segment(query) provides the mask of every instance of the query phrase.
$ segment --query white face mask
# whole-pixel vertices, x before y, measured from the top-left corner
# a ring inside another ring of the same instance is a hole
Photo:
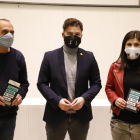
[[[125,50],[124,50],[126,53],[129,59],[133,60],[138,58],[140,53],[140,48],[130,47],[132,48],[125,48]]]

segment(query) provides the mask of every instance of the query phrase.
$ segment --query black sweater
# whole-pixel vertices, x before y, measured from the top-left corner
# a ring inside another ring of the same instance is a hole
[[[6,53],[0,53],[0,96],[2,96],[5,88],[9,80],[12,80],[17,82],[21,84],[20,88],[19,93],[22,97],[23,100],[28,90],[29,82],[28,84],[27,75],[26,66],[24,57],[21,52],[13,48],[10,48],[10,52]],[[15,116],[18,109],[18,107],[16,106],[8,107],[4,106],[4,107],[0,105],[0,119],[10,119],[10,118]]]
[[[135,60],[127,60],[128,65],[126,69],[125,70],[124,75],[124,79],[123,83],[124,87],[124,100],[126,100],[128,93],[130,89],[130,88],[140,91],[140,73],[139,75],[138,71],[140,64],[140,58],[139,58]],[[119,116],[118,116],[114,114],[115,118],[116,118],[128,123],[140,123],[140,111],[139,111],[136,113],[129,111],[125,109],[123,110],[121,110]]]

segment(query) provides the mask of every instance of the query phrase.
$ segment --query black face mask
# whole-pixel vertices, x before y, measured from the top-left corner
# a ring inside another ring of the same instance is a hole
[[[67,47],[71,48],[75,48],[78,47],[81,42],[81,38],[74,35],[72,36],[64,36],[64,41]]]

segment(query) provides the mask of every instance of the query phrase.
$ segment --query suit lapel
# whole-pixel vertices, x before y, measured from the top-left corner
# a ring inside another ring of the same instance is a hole
[[[63,47],[61,47],[58,52],[58,59],[61,70],[64,80],[66,84],[67,87],[67,85],[66,74],[64,60],[64,56]],[[84,54],[83,54],[81,49],[78,49],[77,56],[77,68],[76,77],[75,86],[78,79],[79,73],[80,73],[83,62],[83,60]]]
[[[82,67],[84,54],[83,54],[81,49],[79,47],[77,54],[77,66],[76,79],[75,83],[77,82],[78,78],[80,72]],[[77,84],[75,84],[75,85],[76,85]]]
[[[64,60],[64,55],[63,48],[62,46],[59,50],[58,55],[58,59],[61,70],[64,80],[66,84],[67,87],[67,85],[66,74]]]

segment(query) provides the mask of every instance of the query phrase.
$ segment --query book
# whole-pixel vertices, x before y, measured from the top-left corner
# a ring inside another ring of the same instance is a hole
[[[136,106],[137,106],[137,104],[140,100],[140,91],[138,91],[134,89],[130,88],[126,101],[127,103],[125,110],[126,109],[135,113],[137,113],[138,109]]]
[[[3,96],[3,97],[5,101],[5,105],[9,107],[11,107],[13,101],[16,97],[19,91],[20,87],[20,83],[16,82],[12,80],[9,80],[9,81],[4,91]]]

